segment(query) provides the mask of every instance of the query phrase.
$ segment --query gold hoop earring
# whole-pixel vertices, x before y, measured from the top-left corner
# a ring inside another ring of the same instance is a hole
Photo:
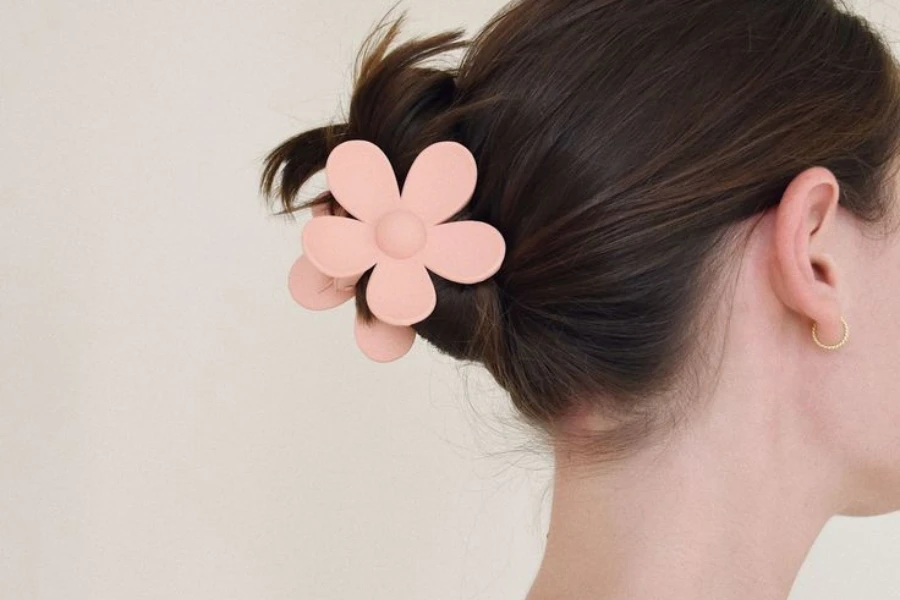
[[[812,326],[812,336],[815,343],[820,347],[827,350],[837,350],[845,344],[849,338],[849,327],[843,317],[840,318],[843,325],[844,331],[842,339],[840,342],[834,345],[826,345],[821,343],[817,336],[817,324],[815,321]]]

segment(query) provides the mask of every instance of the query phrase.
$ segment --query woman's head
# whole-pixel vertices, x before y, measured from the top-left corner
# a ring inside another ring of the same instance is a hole
[[[324,166],[329,152],[341,141],[361,138],[379,145],[390,159],[402,184],[414,158],[431,143],[454,139],[473,151],[480,176],[471,204],[454,218],[488,221],[504,235],[508,251],[502,268],[491,280],[475,285],[457,285],[432,274],[439,298],[432,316],[414,326],[421,337],[454,357],[483,364],[509,394],[520,414],[554,443],[599,459],[623,456],[665,436],[703,404],[699,398],[716,384],[728,352],[743,352],[724,343],[733,320],[761,325],[752,335],[768,341],[770,352],[784,352],[783,364],[808,370],[776,376],[803,378],[820,371],[825,379],[839,366],[844,379],[794,389],[827,396],[821,430],[838,438],[851,429],[900,461],[900,402],[893,394],[900,380],[890,368],[900,356],[900,327],[890,315],[900,310],[900,246],[892,242],[897,189],[892,177],[900,144],[900,82],[897,65],[884,41],[865,22],[828,0],[521,0],[501,12],[470,43],[457,31],[395,45],[401,20],[375,32],[364,48],[346,121],[299,134],[270,153],[262,181],[267,196],[279,193],[286,213],[310,206],[297,200],[300,187]],[[808,330],[819,319],[823,342],[839,340],[842,314],[854,330],[848,345],[831,354],[815,346]],[[749,259],[767,267],[765,279],[740,279]],[[357,285],[357,308],[367,319],[366,274]],[[327,192],[313,201],[346,215]],[[457,50],[464,50],[459,65],[436,64]],[[771,305],[747,304],[750,298],[775,298]]]

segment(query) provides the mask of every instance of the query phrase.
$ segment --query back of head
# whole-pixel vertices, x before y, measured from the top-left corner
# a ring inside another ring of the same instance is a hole
[[[889,171],[898,150],[900,99],[897,65],[885,42],[867,23],[830,0],[520,0],[505,8],[471,41],[459,30],[397,44],[402,18],[377,28],[363,47],[347,120],[298,134],[270,153],[262,181],[267,196],[279,196],[287,214],[324,202],[335,214],[346,214],[328,193],[308,202],[297,201],[302,185],[323,167],[330,151],[344,140],[361,139],[376,143],[390,159],[401,185],[418,153],[435,142],[453,139],[469,148],[477,160],[479,178],[473,199],[454,219],[480,220],[496,226],[507,242],[507,257],[495,277],[475,285],[461,285],[431,274],[439,298],[433,314],[414,328],[435,347],[459,359],[483,364],[510,396],[522,416],[556,443],[568,443],[598,458],[631,452],[668,428],[686,409],[659,399],[685,386],[709,360],[707,303],[716,298],[744,223],[776,205],[795,174],[815,164],[829,168],[841,183],[841,205],[867,224],[883,224],[890,214]],[[585,407],[596,408],[616,425],[582,439],[566,433],[565,420]],[[365,298],[369,272],[357,283],[357,310],[371,319]],[[455,50],[465,50],[458,66],[432,64]]]

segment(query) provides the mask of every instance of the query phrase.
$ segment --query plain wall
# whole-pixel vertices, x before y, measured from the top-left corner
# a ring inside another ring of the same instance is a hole
[[[285,137],[338,116],[345,106],[357,44],[394,0],[115,2],[0,2],[0,560],[0,599],[143,599],[476,600],[524,598],[542,555],[551,472],[549,457],[528,451],[529,437],[514,426],[507,399],[479,369],[461,367],[420,340],[409,357],[388,365],[372,364],[354,346],[351,304],[318,314],[299,308],[287,294],[287,271],[299,254],[302,223],[269,216],[256,192],[262,156]],[[791,599],[900,598],[900,514],[874,518],[831,520],[810,554]],[[407,0],[410,35],[464,26],[472,33],[503,3],[498,0]],[[868,2],[861,9],[884,27],[900,30],[900,10],[886,2]]]

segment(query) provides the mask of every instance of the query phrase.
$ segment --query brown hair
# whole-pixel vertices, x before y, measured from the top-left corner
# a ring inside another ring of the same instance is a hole
[[[439,296],[434,314],[414,326],[420,336],[457,359],[481,363],[510,395],[521,415],[555,444],[570,443],[595,458],[622,456],[680,420],[688,407],[655,400],[684,384],[710,348],[702,335],[711,319],[702,308],[713,296],[737,246],[737,226],[777,205],[788,183],[803,169],[820,164],[833,172],[841,185],[840,204],[868,226],[885,221],[893,201],[888,182],[900,145],[900,92],[897,63],[884,40],[867,22],[831,0],[519,0],[503,10],[470,42],[459,29],[393,46],[404,18],[382,22],[365,41],[354,75],[355,85],[347,119],[295,135],[267,156],[261,188],[269,200],[279,196],[286,215],[322,202],[335,214],[347,215],[328,193],[306,202],[296,201],[302,185],[324,166],[330,150],[343,140],[364,139],[379,145],[391,160],[401,185],[416,155],[433,142],[455,139],[476,156],[480,179],[470,204],[453,219],[483,220],[495,226],[508,242],[505,262],[494,278],[476,285],[460,285],[431,274]],[[568,417],[589,406],[616,424],[581,438],[563,426]],[[357,310],[370,320],[365,293],[370,270],[357,284]],[[465,50],[457,66],[432,64],[454,50]]]

